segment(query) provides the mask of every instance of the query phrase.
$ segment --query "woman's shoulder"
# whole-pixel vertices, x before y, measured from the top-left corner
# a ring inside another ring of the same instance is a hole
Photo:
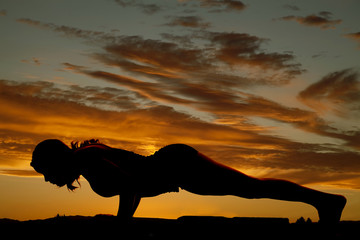
[[[76,149],[74,149],[74,153],[75,157],[84,163],[95,163],[99,161],[99,160],[103,160],[104,158],[108,158],[107,155],[112,155],[108,152],[112,151],[112,148],[102,144],[92,144],[86,146],[80,147]]]

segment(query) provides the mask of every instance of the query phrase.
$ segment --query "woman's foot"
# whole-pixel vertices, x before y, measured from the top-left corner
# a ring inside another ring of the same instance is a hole
[[[345,206],[347,201],[345,197],[340,195],[332,195],[332,194],[322,199],[317,206],[315,206],[318,211],[319,219],[319,223],[328,224],[334,224],[339,222],[340,220],[343,209]]]

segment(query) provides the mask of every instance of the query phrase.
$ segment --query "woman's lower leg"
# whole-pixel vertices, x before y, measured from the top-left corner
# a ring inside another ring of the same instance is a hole
[[[324,222],[336,222],[340,220],[341,214],[344,207],[346,203],[346,199],[342,196],[323,192],[308,188],[286,180],[270,179],[264,178],[266,179],[254,179],[252,185],[249,189],[245,195],[245,197],[250,198],[266,198],[289,201],[294,201],[306,203],[311,205],[316,208],[319,214],[320,220]],[[244,193],[239,192],[238,196],[244,196]]]

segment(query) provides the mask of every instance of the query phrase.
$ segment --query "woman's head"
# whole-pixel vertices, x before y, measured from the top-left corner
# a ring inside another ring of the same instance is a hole
[[[60,187],[67,185],[68,189],[73,190],[77,187],[72,186],[72,183],[79,178],[78,168],[75,165],[73,150],[59,140],[55,139],[50,139],[42,142],[38,144],[35,148],[33,152],[32,161],[30,165],[38,172],[44,175],[46,181],[48,181]]]

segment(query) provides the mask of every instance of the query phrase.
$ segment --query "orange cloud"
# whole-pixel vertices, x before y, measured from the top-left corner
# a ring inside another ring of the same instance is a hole
[[[52,84],[42,82],[18,84],[10,81],[1,81],[2,89],[0,104],[4,112],[1,118],[0,126],[7,134],[2,135],[3,139],[8,135],[12,135],[16,141],[17,133],[25,135],[36,135],[37,140],[47,137],[63,136],[62,138],[70,139],[98,137],[115,141],[133,142],[146,144],[147,139],[168,139],[169,143],[179,139],[190,143],[221,142],[231,142],[231,139],[249,139],[257,137],[250,132],[238,130],[234,132],[228,127],[204,122],[185,114],[180,113],[169,107],[159,106],[148,109],[136,108],[125,111],[113,111],[98,108],[97,101],[103,101],[104,97],[112,99],[112,94],[103,94],[106,89],[91,89],[75,87],[65,90],[58,89]],[[97,99],[83,99],[80,95],[86,91],[96,91],[100,94],[93,94]],[[208,136],[204,140],[204,129]],[[27,146],[29,151],[29,144],[35,144],[32,140]],[[132,99],[120,99],[127,102]],[[8,149],[14,149],[9,144]],[[182,129],[179,133],[175,133],[180,129]],[[71,99],[66,97],[72,95]],[[56,93],[57,98],[53,98]]]
[[[360,32],[354,32],[356,33],[351,33],[344,35],[344,36],[357,42],[358,43],[358,47],[360,50]]]
[[[285,169],[296,169],[303,172],[304,179],[297,175],[297,180],[309,183],[314,182],[325,182],[331,179],[341,179],[340,174],[354,181],[354,175],[360,171],[357,162],[360,154],[319,145],[293,142],[289,140],[266,134],[266,130],[240,119],[241,129],[232,124],[221,124],[204,121],[185,113],[181,113],[170,107],[155,105],[148,107],[139,104],[135,107],[110,110],[112,100],[115,94],[121,94],[123,90],[104,88],[94,88],[74,86],[61,86],[51,83],[41,82],[19,83],[11,81],[0,81],[1,90],[0,101],[2,112],[0,119],[0,163],[2,174],[29,175],[27,171],[13,171],[16,166],[22,170],[27,170],[32,150],[39,141],[48,138],[58,138],[68,143],[73,140],[79,140],[96,137],[107,144],[146,155],[151,154],[154,150],[171,143],[182,142],[193,146],[199,150],[219,161],[242,170],[267,168],[273,169],[272,176],[276,176],[276,170],[281,170],[278,174],[283,174]],[[250,109],[254,109],[257,103],[264,108],[273,106],[268,112],[277,111],[272,102],[251,97],[248,101],[253,106],[248,108],[248,114],[251,115]],[[127,106],[133,102],[137,102],[137,94],[132,98],[122,98],[118,99],[120,106]],[[308,175],[321,170],[322,176],[313,179]],[[294,108],[283,121],[290,121],[290,115],[295,113]],[[98,105],[99,101],[107,105],[108,110]],[[304,121],[299,115],[297,121]],[[281,119],[280,113],[279,116],[271,116]],[[207,95],[202,95],[205,100]],[[83,95],[84,91],[88,94]]]

